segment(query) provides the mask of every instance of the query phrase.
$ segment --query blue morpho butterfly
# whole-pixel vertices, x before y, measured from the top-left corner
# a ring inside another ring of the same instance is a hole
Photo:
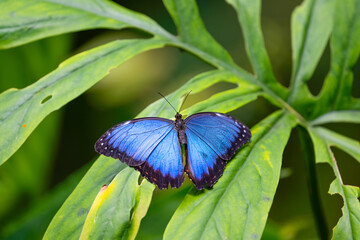
[[[123,122],[113,127],[101,136],[95,145],[95,149],[98,153],[118,159],[139,171],[143,177],[147,179],[152,183],[157,185],[159,189],[168,188],[169,184],[173,187],[179,188],[184,180],[184,170],[181,144],[185,144],[185,154],[186,158],[185,171],[198,190],[204,189],[206,183],[210,188],[215,184],[222,175],[226,164],[234,155],[239,148],[250,140],[251,134],[249,128],[235,118],[225,114],[213,112],[203,112],[195,114],[183,119],[181,114],[178,111],[175,116],[175,121],[167,119],[155,117],[148,117],[135,119]],[[163,96],[167,102],[168,100]]]

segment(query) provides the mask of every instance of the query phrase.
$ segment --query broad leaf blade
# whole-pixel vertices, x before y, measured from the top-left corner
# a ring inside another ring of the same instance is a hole
[[[227,0],[227,2],[233,6],[236,11],[244,34],[246,50],[256,74],[259,78],[259,80],[263,81],[268,87],[278,94],[283,98],[287,98],[287,92],[285,88],[277,82],[273,73],[269,58],[266,51],[262,33],[261,28],[260,16],[261,4],[261,0]]]
[[[145,40],[133,40],[115,41],[86,52],[77,55],[63,62],[58,68],[41,79],[37,82],[21,90],[11,89],[5,92],[0,95],[0,132],[0,136],[8,136],[5,138],[0,138],[0,165],[4,162],[16,151],[35,128],[48,114],[64,105],[84,92],[93,85],[104,77],[113,68],[135,55],[150,49],[162,47],[165,43],[163,40],[155,39],[149,39]]]
[[[64,33],[82,30],[98,28],[102,28],[121,29],[125,27],[136,27],[147,31],[151,31],[163,36],[169,36],[156,22],[141,14],[129,10],[106,0],[94,0],[90,1],[82,0],[74,0],[70,1],[64,0],[50,0],[46,1],[34,0],[20,0],[16,1],[6,0],[0,2],[0,48],[7,48],[17,46],[28,42],[47,37]]]
[[[175,213],[165,231],[164,239],[260,239],[275,192],[279,180],[282,157],[282,152],[288,140],[291,130],[295,123],[294,119],[289,115],[277,112],[264,120],[252,129],[253,136],[249,145],[244,147],[228,165],[218,183],[210,190],[197,191],[193,188],[187,195],[182,203]]]
[[[305,98],[311,98],[311,94],[308,89],[305,83],[309,80],[314,71],[317,64],[324,50],[331,32],[332,28],[334,6],[335,0],[305,0],[293,13],[291,21],[291,28],[293,57],[293,64],[291,84],[291,90],[289,98],[289,102],[296,105],[303,104]]]
[[[97,160],[84,177],[57,213],[51,222],[44,236],[44,239],[78,239],[80,235],[82,227],[85,221],[88,212],[96,195],[104,184],[109,184],[112,179],[122,170],[127,167],[126,165],[117,160],[101,156]]]
[[[154,186],[146,181],[140,187],[138,184],[139,173],[134,171],[132,168],[126,167],[116,176],[109,186],[103,187],[98,194],[94,201],[84,224],[80,239],[134,239],[136,235],[137,231],[133,232],[131,238],[127,235],[130,224],[131,226],[131,221],[138,218],[131,216],[132,209],[134,209],[136,204],[140,199],[137,199],[138,191],[145,186],[151,194],[147,194],[145,203],[146,211],[149,206]]]
[[[346,1],[337,1],[335,14],[334,25],[331,41],[331,68],[320,94],[320,98],[316,107],[315,112],[324,113],[330,110],[335,110],[360,109],[360,99],[356,100],[352,98],[351,92],[353,80],[353,74],[352,69],[359,57],[360,51],[360,0],[348,0]]]

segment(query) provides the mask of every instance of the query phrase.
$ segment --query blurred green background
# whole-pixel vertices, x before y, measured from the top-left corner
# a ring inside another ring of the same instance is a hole
[[[135,57],[118,68],[111,71],[109,75],[85,93],[45,119],[16,154],[0,168],[0,238],[9,239],[40,239],[52,217],[98,155],[93,148],[94,143],[102,133],[115,124],[133,118],[141,110],[160,97],[157,92],[167,94],[178,88],[193,76],[213,68],[189,54],[170,47],[150,51]],[[101,30],[92,30],[49,38],[12,49],[0,51],[0,92],[10,88],[23,88],[36,81],[54,69],[65,59],[80,52],[116,39],[146,37],[150,36],[135,30],[119,31]],[[308,196],[306,168],[301,151],[296,128],[284,152],[282,177],[280,181],[263,238],[268,239],[318,239]],[[262,12],[262,26],[266,45],[276,77],[283,85],[288,86],[291,72],[290,18],[293,10],[302,1],[274,1],[263,1]],[[198,0],[199,9],[208,30],[230,53],[236,62],[248,71],[252,72],[245,50],[240,27],[234,10],[223,1]],[[191,185],[188,180],[180,189],[156,191],[147,216],[143,219],[137,239],[160,239],[168,221]],[[327,193],[329,185],[334,177],[332,170],[327,164],[317,165],[320,193],[325,211],[329,230],[335,225],[341,215],[342,199],[339,195],[331,196]],[[175,27],[161,1],[132,0],[134,1],[116,1],[125,7],[149,15],[170,32],[175,33]],[[235,117],[251,127],[275,109],[271,104],[261,99],[231,113]],[[360,186],[360,167],[351,157],[335,149],[335,154],[345,184]],[[317,94],[328,71],[330,60],[330,50],[328,46],[313,77],[309,83],[311,91]],[[186,106],[205,99],[220,90],[231,88],[232,84],[219,84],[207,90],[189,97]],[[360,129],[358,125],[329,124],[328,127],[356,139],[360,137]],[[360,97],[360,61],[354,68],[355,79],[353,96]]]

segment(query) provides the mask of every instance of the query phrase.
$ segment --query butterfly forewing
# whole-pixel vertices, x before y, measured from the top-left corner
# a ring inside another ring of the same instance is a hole
[[[187,139],[187,156],[186,171],[198,189],[204,188],[205,184],[212,186],[216,183],[221,176],[224,170],[227,161],[231,159],[239,148],[251,138],[250,130],[246,126],[236,119],[226,114],[214,113],[199,113],[189,116],[185,121],[186,127],[185,132]]]
[[[98,153],[116,158],[140,171],[141,174],[151,182],[157,185],[160,189],[167,188],[170,183],[172,187],[179,187],[182,183],[184,179],[183,170],[181,150],[180,144],[177,138],[177,132],[174,126],[174,122],[170,120],[161,118],[141,118],[121,123],[108,130],[95,144],[95,149]]]

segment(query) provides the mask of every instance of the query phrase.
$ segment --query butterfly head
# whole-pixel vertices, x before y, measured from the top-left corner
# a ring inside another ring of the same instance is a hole
[[[183,119],[182,120],[182,115],[179,113],[178,112],[175,116],[175,128],[179,131],[184,131],[185,129],[185,123]]]
[[[182,116],[178,111],[175,116],[175,119],[178,120],[182,119]]]

